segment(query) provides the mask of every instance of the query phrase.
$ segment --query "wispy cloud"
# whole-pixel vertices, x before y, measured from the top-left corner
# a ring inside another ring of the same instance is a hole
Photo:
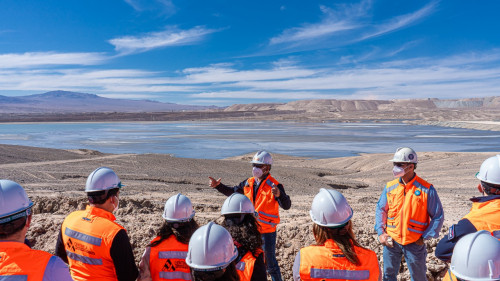
[[[369,0],[362,0],[361,2],[348,5],[338,5],[333,8],[321,6],[321,21],[314,23],[305,23],[298,27],[293,27],[285,30],[280,34],[274,37],[269,40],[268,49],[262,53],[267,55],[270,53],[287,53],[338,47],[352,44],[389,33],[409,26],[430,15],[436,10],[437,0],[432,1],[422,8],[409,14],[401,15],[381,21],[373,21],[372,9],[373,3]]]
[[[158,12],[166,16],[169,16],[175,13],[177,9],[171,0],[123,0],[128,4],[136,11],[139,12],[149,11]]]
[[[0,68],[22,68],[27,67],[67,65],[98,65],[110,59],[102,53],[68,53],[46,52],[28,52],[26,53],[20,53],[0,54]]]
[[[115,50],[121,54],[125,55],[126,54],[138,53],[148,51],[154,49],[173,46],[193,45],[203,40],[206,35],[216,32],[218,30],[210,29],[198,26],[191,29],[185,30],[181,30],[176,27],[168,27],[166,30],[158,32],[153,32],[140,36],[126,36],[109,40],[109,43],[115,46]]]

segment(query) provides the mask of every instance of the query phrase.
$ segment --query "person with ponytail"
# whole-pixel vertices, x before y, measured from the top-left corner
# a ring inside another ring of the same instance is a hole
[[[163,217],[165,221],[159,230],[156,238],[154,238],[146,248],[139,266],[140,274],[137,281],[149,281],[172,280],[176,281],[187,280],[191,280],[190,267],[184,262],[187,255],[189,240],[198,227],[197,223],[194,219],[194,211],[190,199],[180,193],[169,198],[165,205]]]
[[[353,232],[351,219],[353,214],[352,209],[343,195],[339,192],[335,190],[322,188],[315,197],[310,211],[310,215],[313,222],[313,233],[317,244],[300,249],[296,257],[293,267],[293,281],[332,280],[358,280],[381,281],[381,274],[376,253],[361,246],[356,240]]]

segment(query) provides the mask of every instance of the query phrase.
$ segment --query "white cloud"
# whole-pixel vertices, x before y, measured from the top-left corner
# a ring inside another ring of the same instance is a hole
[[[0,68],[22,68],[46,66],[76,65],[96,65],[101,64],[109,59],[108,57],[101,53],[68,53],[46,52],[29,52],[25,53],[20,53],[0,54]]]
[[[179,46],[196,44],[205,38],[206,35],[216,32],[216,30],[203,28],[205,27],[198,26],[188,30],[181,30],[175,27],[170,27],[163,31],[149,33],[142,36],[126,36],[109,40],[109,43],[115,46],[115,50],[122,54],[127,54],[138,53],[148,51],[153,49],[171,46]]]
[[[177,9],[171,0],[123,0],[128,4],[136,11],[139,12],[150,11],[157,12],[164,15],[169,16],[175,13]]]
[[[248,91],[242,90],[244,91],[226,91],[208,92],[204,92],[197,94],[193,94],[189,96],[196,98],[209,98],[213,99],[215,98],[219,99],[220,98],[243,99],[247,100],[262,99],[266,100],[270,99],[281,100],[286,100],[313,99],[327,99],[332,97],[328,94],[320,94],[312,92],[296,92],[292,91],[282,92],[274,92]]]

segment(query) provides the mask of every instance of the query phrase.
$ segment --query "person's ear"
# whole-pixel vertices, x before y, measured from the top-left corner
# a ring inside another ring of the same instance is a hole
[[[31,214],[27,217],[26,222],[26,227],[29,228],[31,224],[32,216]]]
[[[482,193],[484,192],[484,190],[481,184],[477,184],[479,185],[477,187],[479,192]]]

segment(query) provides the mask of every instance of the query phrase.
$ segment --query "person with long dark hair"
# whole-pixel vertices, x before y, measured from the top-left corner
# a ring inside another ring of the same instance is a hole
[[[210,221],[208,224],[201,227],[194,233],[189,243],[188,253],[186,259],[186,263],[191,269],[192,281],[239,281],[240,279],[235,266],[238,255],[238,251],[228,231],[223,227]]]
[[[316,244],[301,249],[297,255],[293,267],[293,277],[294,281],[325,280],[358,280],[381,281],[381,275],[377,257],[375,252],[361,246],[356,240],[353,232],[351,219],[353,214],[352,209],[343,195],[339,192],[335,190],[322,188],[318,194],[314,198],[310,213],[311,218],[313,222],[313,232],[316,242]]]
[[[139,266],[140,274],[138,281],[156,281],[168,279],[169,280],[191,280],[190,270],[185,261],[187,254],[189,240],[198,227],[198,225],[194,218],[195,213],[189,198],[179,193],[169,198],[166,203],[163,214],[165,221],[157,233],[157,237],[153,239],[147,247],[144,253]]]
[[[238,273],[242,281],[259,281],[266,280],[266,267],[264,261],[264,256],[262,248],[262,239],[257,225],[255,210],[251,201],[244,194],[234,193],[226,199],[221,209],[221,213],[224,217],[223,225],[230,233],[238,250],[238,255],[236,267]]]

